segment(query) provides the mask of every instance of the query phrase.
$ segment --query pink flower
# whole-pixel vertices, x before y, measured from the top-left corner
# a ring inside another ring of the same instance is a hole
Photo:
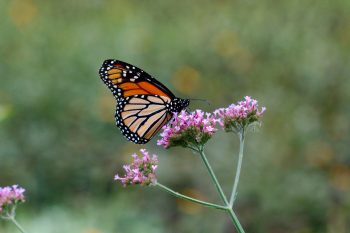
[[[121,177],[116,173],[114,180],[119,181],[123,184],[124,188],[126,186],[135,184],[148,185],[154,184],[156,181],[156,177],[155,173],[158,165],[158,160],[156,155],[150,156],[147,150],[141,148],[141,156],[134,154],[132,156],[134,161],[129,165],[124,165],[123,168],[125,172],[125,176]]]
[[[0,215],[9,214],[10,214],[11,210],[15,208],[17,204],[21,203],[25,201],[25,197],[24,195],[25,189],[22,188],[17,185],[12,185],[14,186],[0,187]]]
[[[225,131],[229,131],[240,132],[247,126],[254,122],[258,122],[263,115],[267,108],[263,107],[259,110],[258,105],[258,101],[254,99],[253,100],[250,96],[246,96],[244,100],[240,101],[236,104],[232,104],[226,108],[220,108],[214,111],[215,116],[217,117],[217,121]]]
[[[201,110],[197,110],[191,113],[184,110],[182,112],[174,114],[174,117],[170,124],[163,126],[163,132],[159,135],[162,137],[157,142],[157,144],[166,148],[179,145],[185,147],[197,147],[200,145],[204,145],[212,136],[217,130],[215,126],[216,121],[214,117],[211,113],[205,113]]]

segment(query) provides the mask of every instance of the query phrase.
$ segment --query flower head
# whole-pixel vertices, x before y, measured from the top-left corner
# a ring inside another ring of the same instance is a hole
[[[163,127],[163,132],[160,134],[162,138],[156,142],[165,148],[179,145],[184,147],[204,145],[212,136],[217,130],[215,126],[216,121],[214,117],[211,113],[205,113],[201,110],[197,110],[191,113],[186,112],[188,111],[183,110],[182,112],[173,114],[175,115],[171,123]]]
[[[25,190],[17,185],[12,185],[14,186],[0,187],[0,216],[11,215],[9,214],[14,214],[14,210],[19,203],[23,203],[25,200],[24,194]]]
[[[243,99],[245,100],[240,101],[236,104],[232,104],[226,108],[220,108],[214,111],[214,113],[218,119],[219,124],[222,126],[225,131],[230,132],[230,131],[239,132],[246,127],[255,122],[259,121],[266,109],[267,108],[263,107],[259,110],[258,105],[258,101],[247,96]]]
[[[132,156],[134,161],[129,165],[124,165],[123,168],[126,174],[122,178],[117,174],[114,179],[117,181],[119,180],[124,186],[132,185],[133,184],[150,185],[156,182],[156,177],[155,173],[158,165],[158,160],[156,155],[150,156],[147,150],[141,148],[141,156],[134,154]]]

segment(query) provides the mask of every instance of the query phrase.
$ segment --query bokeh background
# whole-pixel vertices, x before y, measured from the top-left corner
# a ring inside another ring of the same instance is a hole
[[[204,98],[211,102],[210,106],[197,102],[190,107],[210,111],[237,101],[247,94],[258,99],[261,106],[267,106],[261,129],[247,136],[245,155],[236,211],[247,232],[254,233],[350,233],[350,30],[350,0],[299,0],[285,1],[263,0],[178,1],[94,0],[84,1],[2,0],[0,7],[0,186],[19,184],[27,189],[27,202],[18,209],[18,219],[29,233],[113,233],[234,232],[228,217],[221,212],[196,206],[176,199],[154,188],[135,187],[124,189],[113,181],[114,174],[121,171],[122,164],[130,161],[130,154],[142,148],[126,141],[114,124],[114,98],[98,77],[97,70],[105,58],[116,58],[137,65],[152,74],[181,97]],[[159,181],[178,191],[214,202],[220,201],[198,156],[184,149],[178,148],[167,150],[157,147],[154,140],[144,147],[160,156]],[[228,193],[231,188],[238,148],[238,139],[233,135],[220,132],[207,145],[208,157]],[[0,221],[0,233],[13,233],[17,230],[8,222]]]

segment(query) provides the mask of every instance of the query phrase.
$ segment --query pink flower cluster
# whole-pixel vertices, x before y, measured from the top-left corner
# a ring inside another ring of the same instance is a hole
[[[24,195],[25,189],[22,188],[17,185],[12,185],[14,186],[0,187],[0,216],[5,210],[5,209],[9,207],[10,208],[16,205],[25,201],[25,199]]]
[[[156,155],[150,156],[147,150],[141,149],[140,151],[142,155],[140,156],[136,154],[132,154],[133,162],[129,165],[124,165],[123,168],[126,173],[124,177],[120,177],[117,173],[114,178],[117,182],[118,180],[125,186],[134,184],[149,185],[156,182],[156,177],[155,173],[158,165],[158,160]]]
[[[215,127],[218,122],[225,131],[233,131],[237,133],[252,123],[259,121],[266,109],[264,106],[259,110],[257,100],[253,99],[247,95],[244,99],[236,104],[232,104],[226,108],[220,108],[214,111],[214,113],[205,113],[199,109],[191,113],[185,111],[185,110],[177,114],[175,112],[173,120],[169,124],[164,126],[161,135],[160,133],[161,139],[157,140],[157,144],[166,148],[174,146],[179,146],[195,148],[202,146],[208,141],[217,130]]]
[[[219,124],[227,131],[238,131],[252,123],[258,121],[262,116],[266,109],[267,108],[263,107],[259,111],[258,105],[258,101],[248,96],[246,96],[243,101],[240,101],[236,104],[232,104],[226,108],[220,108],[214,111],[214,114],[217,116]]]
[[[177,114],[175,113],[173,119],[171,123],[163,127],[163,132],[160,134],[162,138],[157,141],[157,145],[163,146],[164,148],[168,148],[172,146],[180,145],[185,147],[192,144],[203,144],[208,141],[211,137],[217,130],[215,127],[216,121],[215,117],[210,113],[205,113],[201,110],[197,110],[191,113],[189,113],[184,110]]]

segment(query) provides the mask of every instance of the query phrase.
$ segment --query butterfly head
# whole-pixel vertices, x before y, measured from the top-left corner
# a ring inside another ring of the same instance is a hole
[[[178,113],[182,111],[182,110],[187,108],[189,106],[190,100],[188,99],[174,98],[171,102],[169,107],[169,111]]]

